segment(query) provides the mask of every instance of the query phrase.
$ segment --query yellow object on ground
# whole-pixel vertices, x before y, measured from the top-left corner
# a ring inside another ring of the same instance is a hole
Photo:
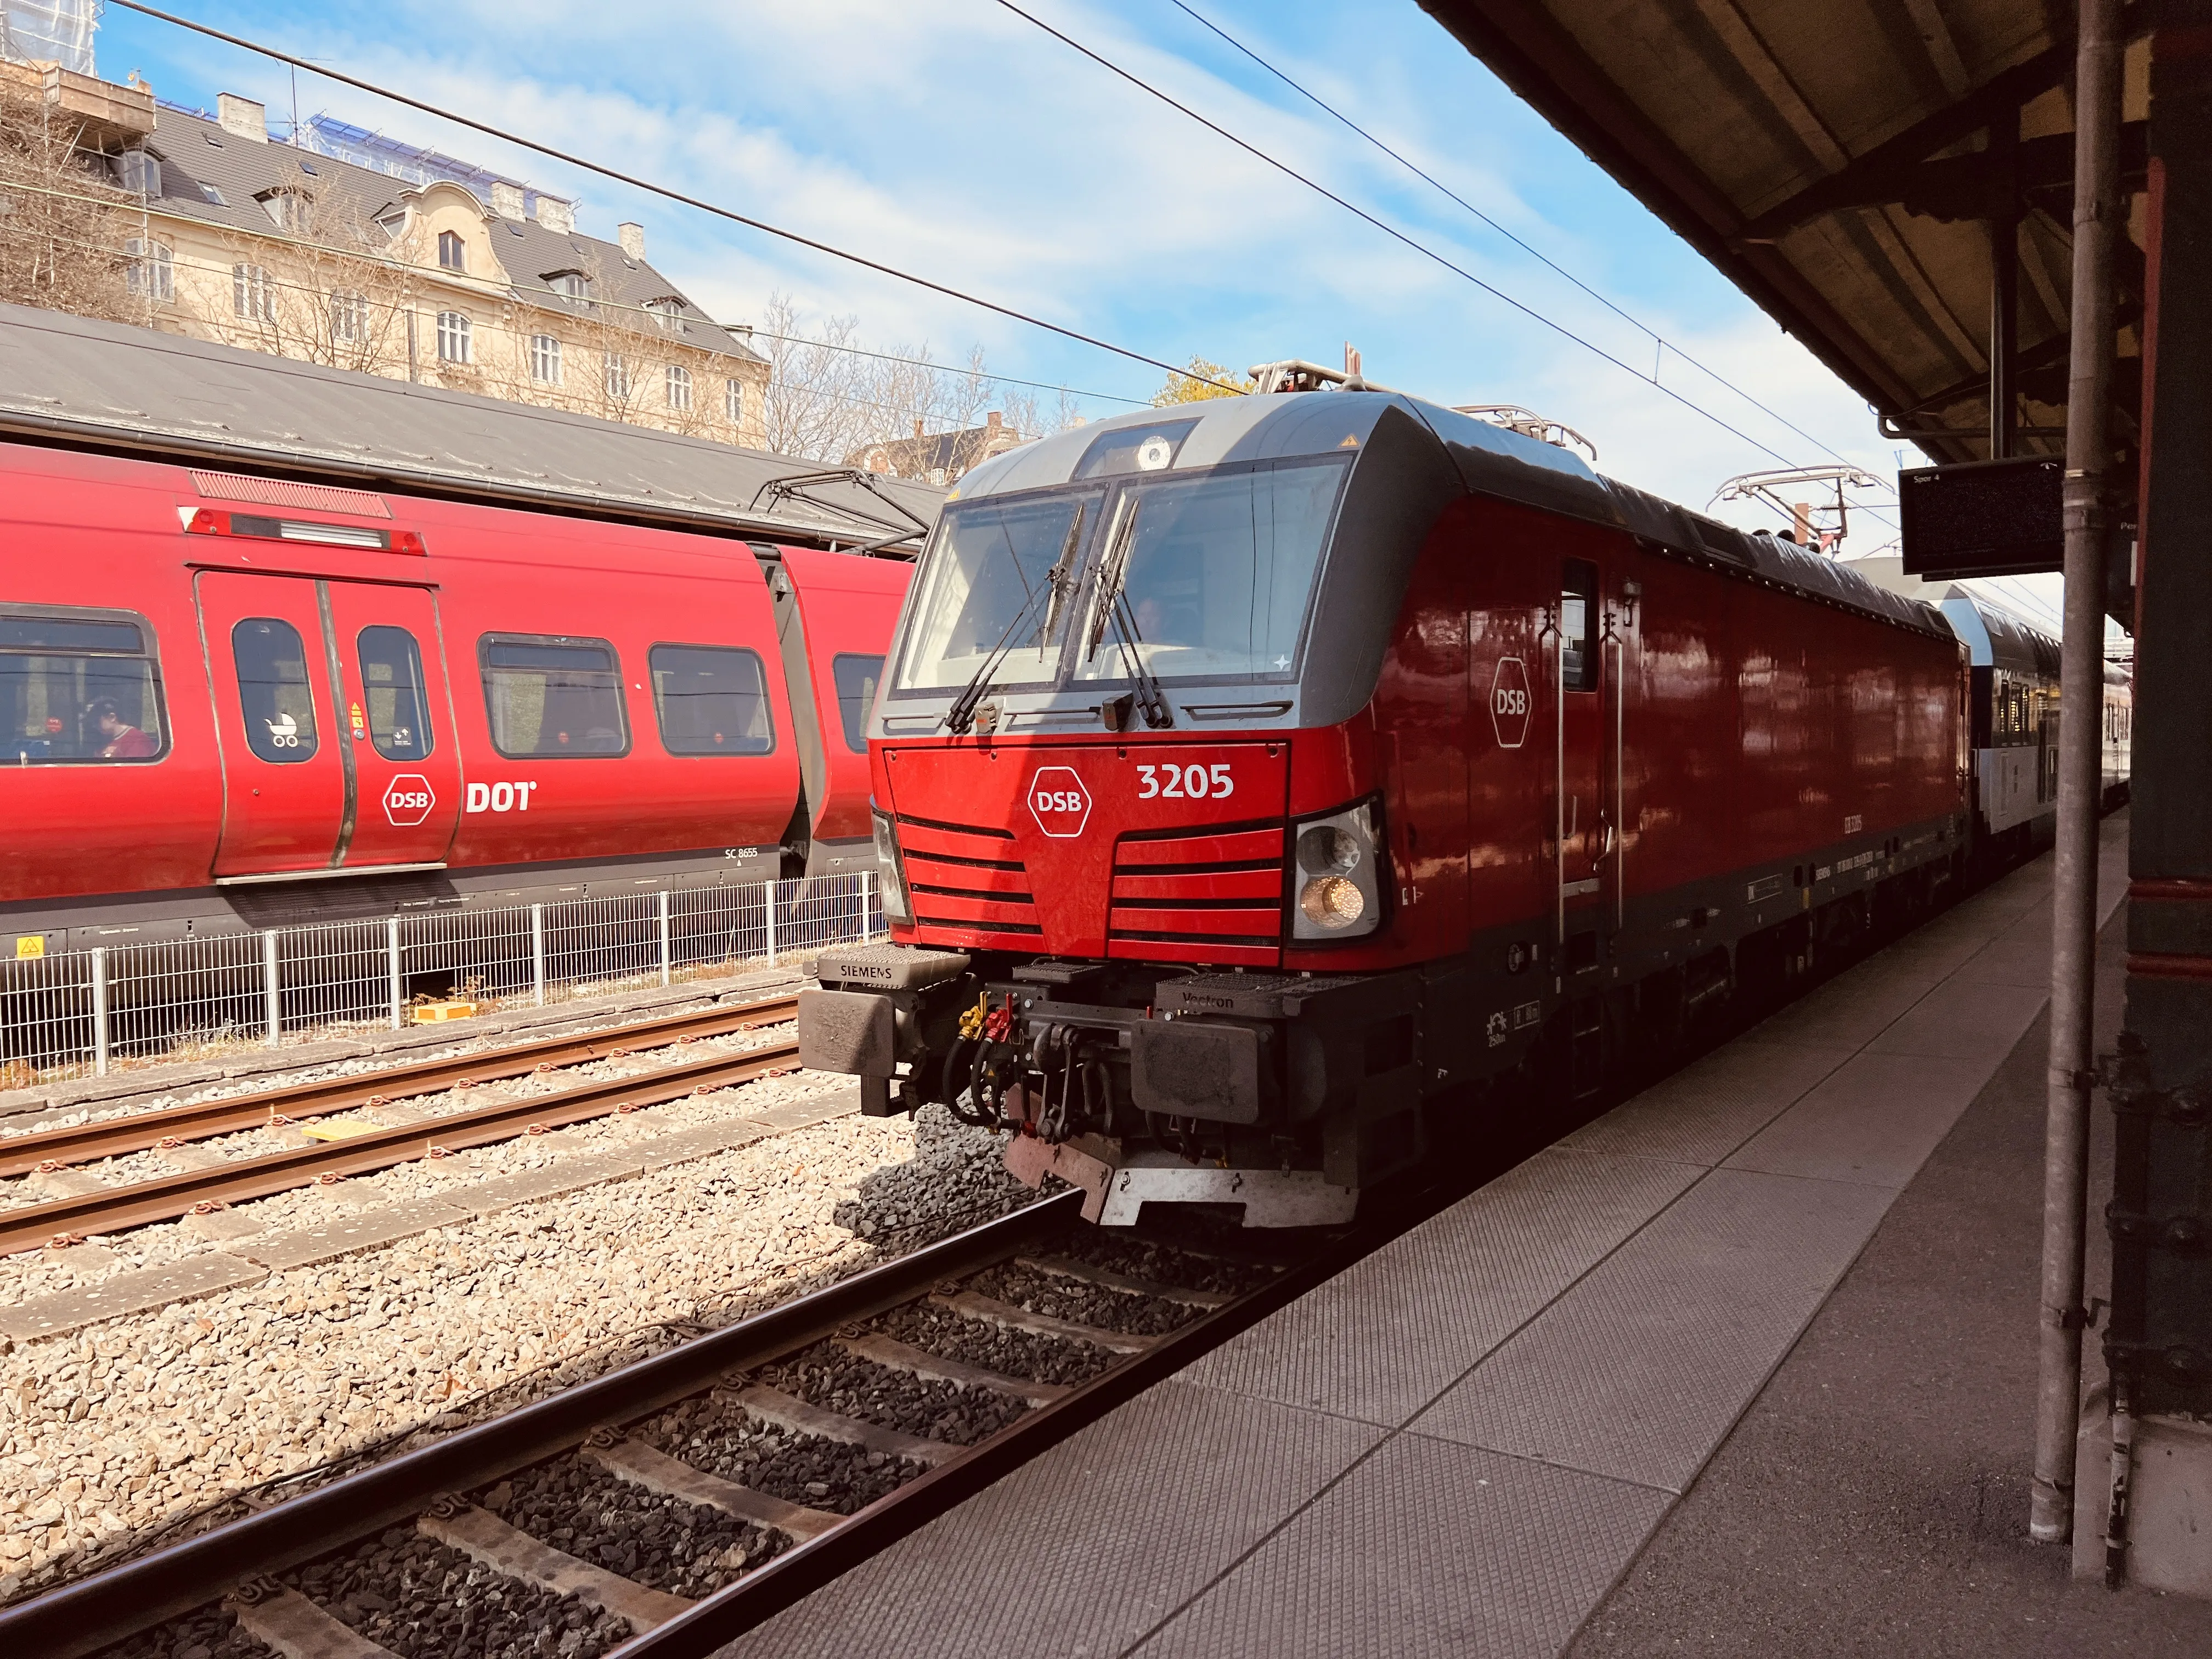
[[[412,1010],[412,1018],[416,1023],[434,1023],[473,1016],[477,1012],[477,1006],[471,1001],[455,1000],[416,1005]]]
[[[318,1140],[335,1141],[374,1133],[386,1126],[363,1120],[331,1119],[295,1125],[301,1134]]]

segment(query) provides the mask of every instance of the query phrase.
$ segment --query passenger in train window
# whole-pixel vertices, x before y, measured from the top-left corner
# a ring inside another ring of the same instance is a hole
[[[113,699],[102,698],[94,702],[87,713],[95,726],[102,746],[97,750],[97,757],[103,760],[149,758],[159,753],[159,744],[145,731],[124,720]]]

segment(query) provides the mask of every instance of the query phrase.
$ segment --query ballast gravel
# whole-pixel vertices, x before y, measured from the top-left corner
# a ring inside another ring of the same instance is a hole
[[[405,1659],[598,1659],[632,1634],[628,1620],[591,1607],[573,1593],[563,1595],[499,1571],[410,1528],[397,1528],[336,1559],[310,1565],[286,1576],[287,1583],[375,1644]]]
[[[240,1513],[234,1495],[360,1454],[389,1455],[674,1345],[691,1328],[728,1324],[1033,1200],[1001,1167],[1001,1142],[930,1107],[915,1121],[848,1115],[700,1159],[502,1211],[331,1262],[283,1271],[219,1294],[18,1345],[0,1357],[0,1601],[15,1600],[98,1566],[177,1526],[181,1536]],[[805,1073],[727,1091],[724,1114],[819,1097],[825,1079]],[[610,1133],[646,1133],[661,1108],[598,1125]],[[556,1157],[574,1130],[527,1139],[532,1156]],[[789,1489],[789,1501],[836,1507]]]
[[[710,1595],[778,1553],[781,1536],[714,1509],[649,1492],[573,1455],[533,1468],[503,1481],[478,1500],[484,1507],[538,1540],[634,1582],[694,1600]]]
[[[220,1607],[207,1607],[99,1651],[94,1659],[279,1659],[278,1656],[238,1626],[232,1614]]]
[[[909,1305],[888,1311],[875,1322],[875,1328],[896,1340],[940,1356],[1030,1381],[1070,1385],[1085,1382],[1109,1368],[1121,1357],[1089,1345],[1012,1330],[931,1307]]]
[[[762,1367],[755,1375],[761,1382],[799,1397],[824,1409],[901,1432],[962,1446],[976,1443],[1007,1425],[1028,1410],[1027,1403],[983,1388],[964,1389],[939,1381],[927,1380],[852,1355],[830,1343],[821,1343],[782,1364]]]
[[[1156,1285],[1192,1291],[1242,1294],[1275,1276],[1274,1269],[1264,1265],[1228,1261],[1144,1239],[1126,1238],[1103,1229],[1085,1229],[1072,1237],[1061,1254]]]
[[[636,1435],[644,1442],[702,1470],[800,1506],[840,1514],[853,1514],[924,1472],[921,1465],[848,1444],[798,1434],[758,1421],[726,1397],[711,1395],[682,1402],[640,1427]]]
[[[1167,1334],[1198,1316],[1201,1310],[1112,1288],[1096,1286],[1062,1276],[1008,1264],[983,1271],[967,1282],[969,1289],[1030,1312],[1045,1315],[1114,1333],[1133,1335]]]

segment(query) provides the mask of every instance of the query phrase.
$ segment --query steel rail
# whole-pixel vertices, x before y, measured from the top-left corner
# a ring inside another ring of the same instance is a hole
[[[798,1044],[789,1041],[736,1054],[720,1054],[658,1068],[647,1073],[611,1079],[262,1156],[0,1212],[0,1255],[35,1247],[59,1235],[109,1232],[183,1217],[202,1204],[222,1205],[291,1190],[328,1176],[343,1177],[552,1128],[752,1079],[795,1066]]]
[[[1337,1274],[1409,1224],[1403,1218],[1356,1229],[1218,1310],[1191,1321],[1050,1403],[1027,1413],[1004,1429],[890,1492],[836,1528],[784,1552],[666,1622],[611,1651],[606,1659],[702,1659],[858,1565]],[[1061,1204],[1080,1197],[1072,1192],[1048,1201]],[[0,1619],[0,1643],[9,1632]]]
[[[0,1653],[77,1659],[216,1599],[242,1580],[296,1565],[420,1513],[441,1495],[468,1491],[584,1443],[594,1428],[631,1421],[708,1388],[729,1373],[759,1365],[925,1293],[939,1280],[964,1276],[1018,1253],[1077,1217],[1082,1194],[1072,1190],[609,1374],[140,1559],[0,1612]]]
[[[697,1037],[708,1037],[796,1017],[796,998],[788,996],[672,1016],[587,1034],[573,1033],[491,1050],[155,1110],[125,1117],[0,1139],[0,1176],[21,1176],[47,1165],[69,1165],[155,1148],[166,1141],[202,1139],[264,1126],[272,1115],[296,1119],[330,1115],[447,1089],[458,1082],[503,1080],[546,1066],[566,1066]]]

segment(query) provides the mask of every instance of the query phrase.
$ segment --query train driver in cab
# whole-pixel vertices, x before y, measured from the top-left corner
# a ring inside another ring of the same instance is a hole
[[[101,698],[90,704],[87,713],[96,726],[101,745],[96,754],[100,759],[135,759],[153,757],[158,751],[158,744],[146,732],[124,720],[113,699]]]

